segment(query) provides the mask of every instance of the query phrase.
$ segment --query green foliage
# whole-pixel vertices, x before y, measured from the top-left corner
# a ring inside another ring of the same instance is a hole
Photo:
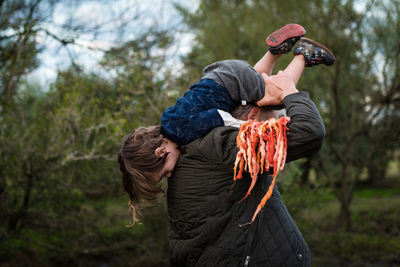
[[[50,229],[44,229],[36,226],[33,230],[23,230],[20,234],[10,236],[1,242],[0,248],[1,262],[7,262],[16,265],[50,266],[59,265],[90,266],[104,264],[115,266],[168,266],[166,243],[167,217],[165,206],[146,210],[145,219],[133,228],[126,228],[123,223],[128,221],[127,208],[127,200],[122,198],[116,199],[107,198],[103,200],[86,201],[82,205],[82,211],[77,216],[66,221],[56,230],[52,225]],[[77,223],[74,227],[73,222]]]
[[[175,75],[168,64],[168,50],[175,42],[170,33],[150,29],[141,35],[106,52],[101,64],[101,74],[86,73],[76,65],[60,73],[49,91],[23,80],[24,75],[37,66],[37,54],[42,50],[37,41],[38,32],[46,32],[39,24],[51,16],[54,1],[0,1],[0,264],[15,266],[51,266],[58,265],[95,266],[99,265],[122,266],[168,266],[167,211],[164,199],[157,206],[144,209],[140,222],[133,228],[123,227],[129,222],[127,199],[122,191],[116,158],[119,141],[134,128],[159,123],[162,111],[174,102],[178,96],[200,77],[202,68],[213,61],[229,58],[245,59],[252,65],[266,52],[265,38],[268,33],[287,23],[294,22],[305,26],[308,37],[319,41],[334,51],[338,62],[332,67],[315,67],[305,71],[298,87],[310,92],[323,117],[328,135],[323,150],[312,158],[288,164],[278,179],[283,198],[314,254],[313,265],[339,266],[366,263],[399,264],[399,189],[356,187],[360,173],[369,179],[383,179],[386,173],[371,171],[384,169],[390,161],[392,179],[398,179],[398,166],[399,66],[399,9],[398,0],[378,1],[318,1],[205,0],[193,14],[177,5],[189,27],[196,36],[192,51],[183,59],[185,72]],[[334,220],[340,213],[341,206],[334,200],[335,196],[344,204],[354,203],[349,209],[353,225],[353,231],[337,230]],[[284,54],[275,69],[283,69],[293,56]],[[355,5],[366,4],[366,12],[358,12]],[[65,40],[52,37],[66,45]]]
[[[37,43],[36,39],[39,29],[38,24],[46,19],[47,13],[41,9],[40,1],[30,1],[16,0],[14,1],[0,1],[0,104],[6,102],[11,101],[17,90],[18,84],[22,76],[28,73],[38,66],[38,62],[36,56],[41,50],[41,46]],[[47,6],[48,10],[52,10],[53,1],[47,1]]]
[[[352,209],[353,230],[351,232],[335,228],[333,222],[334,217],[339,213],[339,204],[322,198],[322,202],[315,203],[303,209],[295,215],[296,223],[302,231],[304,237],[308,242],[312,255],[312,264],[315,266],[323,266],[327,264],[331,266],[378,264],[388,265],[399,263],[398,252],[400,247],[399,226],[400,217],[397,211],[400,206],[397,189],[381,189],[379,194],[373,194],[371,189],[364,189],[358,192],[371,192],[371,194],[360,196],[363,194],[355,194]],[[283,195],[285,202],[289,199],[302,199],[302,194],[290,195]],[[290,204],[288,204],[289,211],[291,209]]]
[[[107,104],[107,99],[112,96],[111,90],[101,89],[108,87],[104,81],[96,82],[92,79],[68,72],[61,74],[54,88],[51,92],[37,96],[29,90],[21,91],[14,105],[3,112],[2,117],[1,137],[0,141],[2,146],[1,157],[2,174],[5,179],[1,205],[5,213],[6,224],[9,230],[16,231],[23,228],[33,217],[40,222],[44,215],[50,220],[57,216],[66,217],[68,211],[78,210],[87,195],[96,196],[109,195],[116,191],[115,176],[115,139],[122,136],[121,124],[118,120],[119,116],[112,112],[111,103]],[[64,77],[68,77],[68,87],[64,82]]]
[[[146,214],[142,227],[136,227],[132,230],[124,227],[128,220],[128,211],[127,198],[123,198],[116,159],[118,148],[116,143],[138,122],[125,120],[125,115],[130,112],[130,100],[124,90],[96,75],[89,75],[75,69],[59,73],[57,80],[48,93],[41,93],[29,87],[19,93],[14,106],[2,113],[1,142],[0,164],[5,181],[2,185],[1,203],[2,217],[0,238],[2,245],[0,251],[1,259],[24,265],[33,259],[39,261],[33,265],[45,265],[50,262],[55,263],[74,262],[79,265],[94,264],[110,261],[119,266],[124,266],[129,262],[133,264],[143,262],[166,262],[165,257],[167,218],[165,211],[159,215],[160,209],[155,209],[152,214]],[[142,255],[134,261],[127,256],[132,252]]]
[[[110,74],[107,79],[97,74],[85,73],[76,65],[67,70],[59,72],[55,82],[47,92],[18,78],[18,90],[13,91],[12,100],[2,103],[0,107],[0,208],[2,212],[0,224],[0,264],[45,266],[57,264],[63,265],[70,264],[80,266],[107,264],[122,266],[168,265],[166,253],[166,240],[167,221],[166,208],[150,208],[144,211],[143,224],[131,229],[123,227],[129,222],[127,199],[122,191],[117,161],[118,147],[124,136],[138,126],[158,123],[163,109],[175,100],[177,94],[169,89],[173,84],[164,53],[172,41],[166,33],[152,31],[142,37],[122,45],[107,52],[102,62],[105,68],[103,74]]]
[[[399,58],[398,47],[400,35],[399,27],[390,27],[398,24],[400,17],[398,0],[380,2],[370,1],[299,1],[222,1],[202,1],[198,10],[192,14],[179,7],[187,23],[196,34],[196,42],[191,52],[184,60],[189,77],[195,77],[195,73],[213,61],[230,58],[239,58],[254,64],[267,50],[264,40],[267,34],[287,23],[299,23],[307,29],[307,37],[322,43],[333,51],[338,61],[331,67],[320,66],[305,70],[304,74],[297,87],[310,92],[312,98],[318,106],[325,123],[327,134],[326,143],[321,153],[312,159],[311,165],[322,179],[330,184],[333,191],[342,204],[343,210],[338,222],[343,223],[350,227],[349,213],[352,191],[363,169],[369,166],[373,169],[385,170],[398,144],[399,129],[393,123],[398,117],[399,88]],[[284,69],[292,55],[282,56],[276,69]],[[365,7],[365,12],[357,11],[360,6]],[[376,176],[384,176],[384,171],[380,171]],[[382,157],[374,157],[377,153]]]
[[[159,124],[161,119],[162,112],[175,101],[178,96],[176,91],[173,90],[175,84],[170,70],[166,64],[167,59],[164,51],[171,45],[171,39],[166,32],[150,31],[136,39],[128,42],[119,47],[109,50],[102,61],[102,65],[114,76],[113,85],[119,91],[120,97],[120,104],[127,111],[123,113],[123,118],[131,122],[129,131],[139,126],[147,126],[151,124]]]

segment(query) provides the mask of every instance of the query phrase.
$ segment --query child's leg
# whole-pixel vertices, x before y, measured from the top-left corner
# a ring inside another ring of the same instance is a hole
[[[265,73],[269,76],[272,74],[273,68],[276,62],[279,58],[281,55],[282,54],[278,54],[274,55],[268,51],[255,65],[254,68],[258,73]]]
[[[296,86],[304,70],[306,63],[306,61],[303,55],[299,54],[297,55],[295,55],[293,59],[283,72],[292,79]]]

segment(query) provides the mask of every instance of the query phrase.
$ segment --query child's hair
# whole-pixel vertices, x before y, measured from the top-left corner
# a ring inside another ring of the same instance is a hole
[[[250,111],[255,107],[257,107],[263,112],[269,112],[269,113],[273,111],[282,111],[283,108],[284,110],[284,106],[283,105],[267,106],[263,106],[259,107],[258,106],[254,104],[249,103],[245,105],[240,105],[235,108],[231,113],[232,117],[242,120],[247,120],[247,116]]]
[[[120,170],[122,173],[122,181],[125,191],[129,194],[130,200],[130,211],[132,222],[127,226],[129,227],[133,226],[136,220],[136,210],[138,210],[140,205],[147,201],[155,200],[159,194],[164,192],[162,188],[147,178],[149,174],[157,172],[161,170],[165,164],[167,154],[157,157],[155,153],[156,148],[160,147],[163,141],[163,137],[160,132],[161,126],[156,126],[142,127],[132,131],[128,136],[124,138],[123,142],[119,151],[118,160],[120,164]]]
[[[247,120],[247,115],[250,111],[253,108],[257,106],[253,104],[248,104],[246,105],[240,105],[235,108],[231,113],[232,117],[237,118],[235,119]]]

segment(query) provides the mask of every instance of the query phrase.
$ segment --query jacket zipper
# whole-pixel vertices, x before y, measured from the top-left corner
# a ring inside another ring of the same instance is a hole
[[[248,255],[245,260],[244,267],[247,267],[251,257]]]
[[[250,259],[251,259],[250,253],[254,238],[258,230],[259,224],[261,220],[262,211],[262,209],[258,215],[259,218],[255,219],[257,220],[255,228],[255,230],[252,235],[249,246],[247,251],[247,255],[245,259],[244,266],[244,267],[248,267]]]

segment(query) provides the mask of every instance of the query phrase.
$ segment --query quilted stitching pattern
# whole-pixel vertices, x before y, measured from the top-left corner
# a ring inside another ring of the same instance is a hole
[[[170,226],[168,236],[170,252],[170,259],[173,266],[244,266],[246,257],[250,255],[249,266],[310,266],[308,247],[306,243],[282,201],[276,186],[272,196],[254,223],[241,227],[239,225],[249,222],[260,200],[264,196],[271,181],[271,177],[265,174],[259,178],[251,194],[243,202],[238,203],[247,192],[251,180],[247,173],[241,180],[237,181],[231,192],[235,151],[232,147],[236,139],[237,129],[226,127],[215,128],[208,136],[181,147],[182,155],[174,171],[173,177],[168,180],[168,210]],[[289,139],[291,147],[293,148],[293,140]],[[297,116],[293,116],[294,122]]]
[[[243,227],[238,226],[250,221],[259,202],[264,195],[271,181],[271,177],[261,176],[249,197],[237,204],[247,192],[251,179],[247,176],[236,182],[233,192],[231,191],[233,172],[232,168],[237,150],[234,149],[237,132],[234,128],[226,127],[221,127],[213,130],[210,134],[187,145],[182,147],[182,155],[175,169],[173,176],[168,181],[168,207],[170,227],[168,235],[171,263],[175,266],[244,266],[245,258],[250,255],[249,266],[310,266],[308,247],[293,220],[289,214],[280,197],[278,189],[274,187],[274,193],[254,223]],[[286,97],[284,101],[288,115],[292,120],[290,127],[292,135],[288,135],[288,161],[310,155],[320,150],[325,133],[323,124],[315,105],[309,98],[308,94],[298,93]]]
[[[259,216],[259,220],[250,254],[251,258],[249,262],[249,266],[304,266],[303,261],[304,257],[309,257],[307,245],[304,240],[293,219],[290,215],[280,196],[279,189],[275,186],[272,197],[268,200],[266,205]],[[272,180],[271,176],[266,177],[265,175],[258,180],[263,182],[262,186],[256,187],[262,189],[255,192],[254,201],[258,198],[262,197],[267,189]],[[254,207],[256,205],[249,205]]]
[[[209,195],[202,198],[204,202],[196,201],[190,208],[185,200],[180,207],[176,202],[174,206],[174,210],[170,209],[169,214],[175,218],[186,215],[185,221],[190,221],[190,216],[197,219],[190,228],[190,224],[185,223],[185,237],[174,234],[179,229],[179,225],[171,225],[169,236],[170,240],[170,249],[173,261],[176,256],[180,258],[181,264],[185,262],[186,266],[243,266],[247,255],[251,256],[248,266],[307,266],[304,262],[304,258],[308,258],[308,247],[281,199],[279,191],[276,186],[272,196],[254,223],[243,227],[238,226],[243,223],[249,222],[259,201],[265,193],[272,179],[264,175],[259,179],[250,196],[240,203],[236,204],[246,192],[251,179],[246,175],[242,180],[238,181],[233,194],[229,196],[229,201],[232,205],[226,210],[215,204],[221,200],[211,192],[221,191],[220,185],[216,185],[206,179],[192,178],[202,180]],[[231,180],[226,180],[224,187],[228,191],[232,184]],[[207,207],[213,210],[214,215],[210,217],[208,213],[203,210]],[[168,197],[169,202],[174,201],[171,193]],[[169,186],[176,188],[171,179]],[[176,265],[182,266],[178,262],[172,262]],[[185,206],[187,210],[180,210]],[[194,181],[187,181],[189,184]],[[251,244],[253,234],[254,238]]]

